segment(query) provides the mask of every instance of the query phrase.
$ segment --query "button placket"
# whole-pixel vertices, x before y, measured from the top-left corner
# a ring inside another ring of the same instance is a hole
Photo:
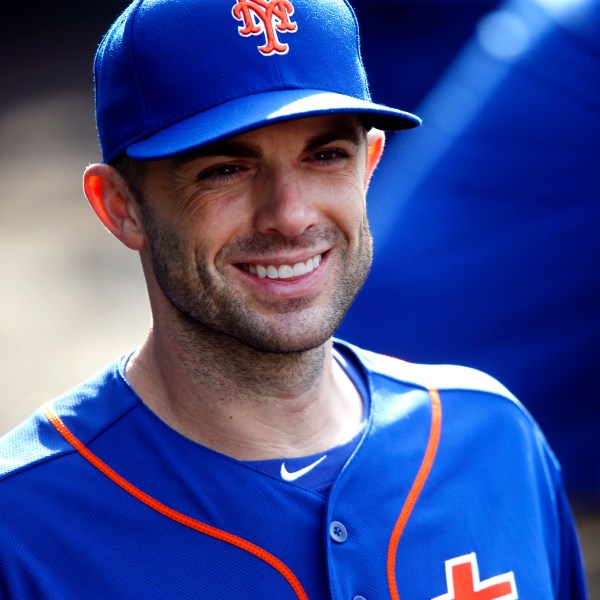
[[[348,531],[345,525],[340,521],[335,520],[330,522],[329,529],[329,533],[330,537],[334,542],[338,544],[342,544],[347,541],[348,537]],[[359,594],[352,597],[352,600],[367,600],[365,597]]]

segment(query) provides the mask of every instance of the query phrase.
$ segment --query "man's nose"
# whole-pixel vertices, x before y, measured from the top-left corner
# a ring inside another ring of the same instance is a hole
[[[266,235],[280,234],[286,237],[295,237],[300,235],[317,224],[319,216],[315,203],[314,192],[309,189],[301,174],[296,169],[282,170],[266,174],[264,184],[258,194],[255,216],[255,227],[257,231]]]

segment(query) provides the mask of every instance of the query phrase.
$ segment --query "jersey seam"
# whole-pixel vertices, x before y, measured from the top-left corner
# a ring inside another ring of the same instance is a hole
[[[276,570],[286,581],[299,600],[309,600],[305,590],[296,576],[286,564],[268,551],[254,543],[241,537],[193,518],[164,504],[131,483],[98,457],[80,440],[71,432],[48,403],[45,408],[45,413],[49,422],[73,449],[94,468],[116,485],[135,499],[164,517],[204,535],[231,545],[261,560]]]
[[[537,427],[537,423],[524,405],[518,399],[510,397],[494,391],[459,387],[435,387],[441,395],[447,392],[454,393],[473,394],[483,396],[487,396],[491,399],[501,400],[506,404],[513,407],[517,412],[525,417]],[[380,371],[372,371],[370,375],[376,375],[385,379],[393,383],[399,383],[405,385],[410,388],[417,389],[426,392],[430,389],[425,385],[406,380]]]
[[[46,455],[32,462],[28,462],[0,476],[0,483],[13,477],[46,464],[64,457],[70,456],[79,452],[67,443],[68,447],[62,448],[52,454]],[[82,441],[86,446],[90,445],[120,421],[127,416],[138,407],[134,405],[127,408],[127,410],[101,429],[93,434],[89,439]],[[49,402],[42,406],[42,412],[47,407],[54,402]],[[62,437],[60,439],[65,440]]]

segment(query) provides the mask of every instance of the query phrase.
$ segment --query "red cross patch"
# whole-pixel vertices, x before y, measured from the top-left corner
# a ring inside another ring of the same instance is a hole
[[[460,557],[445,561],[445,567],[448,592],[431,600],[518,600],[518,595],[513,571],[490,578],[483,581],[480,580],[477,558],[475,552]]]

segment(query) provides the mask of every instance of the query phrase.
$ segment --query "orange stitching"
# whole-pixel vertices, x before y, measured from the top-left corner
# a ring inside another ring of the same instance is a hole
[[[441,431],[441,420],[442,414],[440,397],[437,390],[431,389],[429,393],[431,400],[431,427],[427,447],[419,470],[393,530],[388,550],[387,570],[388,584],[392,600],[400,600],[395,573],[396,558],[399,541],[413,509],[431,470],[437,452]]]
[[[244,539],[196,520],[161,503],[127,481],[89,450],[66,426],[50,406],[45,406],[45,413],[50,422],[70,445],[74,447],[83,457],[112,481],[131,495],[154,510],[170,519],[199,532],[242,549],[267,563],[277,570],[286,580],[300,600],[309,600],[307,595],[298,579],[288,566],[276,557],[260,547]]]

